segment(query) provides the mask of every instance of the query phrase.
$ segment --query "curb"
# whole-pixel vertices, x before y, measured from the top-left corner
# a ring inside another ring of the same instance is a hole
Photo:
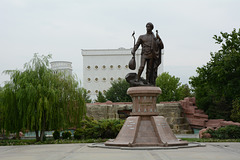
[[[177,149],[186,148],[201,147],[205,147],[206,145],[202,143],[189,143],[188,145],[184,146],[177,146],[161,147],[156,146],[152,147],[129,147],[113,146],[105,146],[104,143],[93,143],[86,146],[89,146],[87,147],[94,148],[100,148],[113,149],[130,150],[164,150]]]

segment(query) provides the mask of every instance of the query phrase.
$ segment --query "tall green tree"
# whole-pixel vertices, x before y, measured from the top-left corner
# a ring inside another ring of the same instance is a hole
[[[0,134],[2,134],[4,138],[5,132],[5,110],[4,112],[5,109],[3,103],[3,89],[4,88],[0,87]]]
[[[213,37],[216,41],[216,43],[221,45],[220,50],[214,53],[210,53],[211,57],[210,61],[205,65],[196,69],[198,75],[190,78],[190,82],[196,94],[196,98],[198,107],[202,109],[207,113],[208,113],[210,118],[223,118],[230,121],[230,117],[232,108],[232,102],[238,97],[240,97],[240,36],[240,30],[233,29],[232,33],[227,33],[219,32],[222,34],[219,36],[215,35]]]
[[[24,71],[14,70],[4,72],[10,74],[11,80],[9,83],[4,86],[4,102],[3,104],[5,108],[6,118],[6,131],[19,133],[20,129],[24,131],[26,129],[35,131],[37,140],[43,140],[45,130],[63,129],[69,127],[77,126],[78,124],[85,114],[86,110],[85,102],[82,93],[81,88],[78,87],[78,83],[73,76],[67,76],[63,73],[54,74],[52,70],[49,67],[49,60],[52,55],[44,56],[40,56],[35,53],[33,59],[24,65]],[[40,130],[40,137],[39,133]]]
[[[128,95],[127,94],[127,90],[130,86],[128,82],[124,79],[120,79],[122,80],[114,81],[110,84],[113,85],[106,91],[105,96],[106,94],[106,99],[111,101],[114,102],[130,102],[132,101],[130,96]]]
[[[80,90],[79,90],[82,94],[83,99],[84,97],[85,103],[91,103],[92,101],[88,93],[87,94],[87,90],[84,88],[80,88]]]
[[[191,96],[190,90],[187,84],[182,85],[180,82],[180,78],[173,76],[172,76],[167,72],[165,72],[163,73],[157,77],[156,82],[156,86],[160,87],[162,91],[162,94],[159,95],[157,101],[157,102],[166,101],[178,101],[187,97]]]
[[[106,102],[108,100],[106,98],[100,90],[97,96],[96,102]]]
[[[194,96],[194,92],[193,94],[188,84],[183,84],[178,88],[179,96],[179,100],[182,100],[186,97],[193,97]]]
[[[1,109],[3,117],[2,116],[4,123],[3,121],[2,127],[3,125],[3,130],[6,130],[9,134],[9,132],[18,133],[22,128],[21,118],[19,113],[18,110],[16,95],[16,91],[19,86],[15,86],[11,83],[7,83],[3,88],[2,97],[2,109]],[[19,74],[19,72],[16,72],[16,78]],[[13,80],[16,81],[16,79]]]

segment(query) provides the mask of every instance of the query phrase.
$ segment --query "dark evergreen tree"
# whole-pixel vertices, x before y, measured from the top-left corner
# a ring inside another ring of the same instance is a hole
[[[130,102],[132,101],[130,96],[128,95],[127,94],[127,90],[130,86],[128,82],[124,79],[120,79],[122,80],[114,81],[110,84],[113,85],[106,91],[105,96],[106,94],[106,99],[111,101],[114,102]]]
[[[100,90],[97,96],[96,102],[106,102],[107,101],[105,96],[103,95],[101,91]]]

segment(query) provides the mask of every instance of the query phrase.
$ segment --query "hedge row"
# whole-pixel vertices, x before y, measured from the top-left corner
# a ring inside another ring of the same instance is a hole
[[[124,120],[106,119],[97,121],[87,117],[86,119],[81,121],[80,123],[80,127],[75,130],[74,133],[74,139],[94,139],[103,138],[101,139],[115,138],[124,124]],[[62,135],[63,139],[71,139],[71,132],[64,131]],[[59,131],[55,131],[53,134],[54,139],[59,139],[60,137],[60,133]]]

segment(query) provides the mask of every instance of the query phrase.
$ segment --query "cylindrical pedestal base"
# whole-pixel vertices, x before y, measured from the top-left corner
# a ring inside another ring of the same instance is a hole
[[[161,89],[158,87],[146,86],[142,86],[144,87],[132,87],[128,89],[127,94],[128,94],[132,97],[133,107],[131,115],[147,115],[151,116],[158,115],[156,108],[156,102],[158,94],[159,94],[161,93]]]

